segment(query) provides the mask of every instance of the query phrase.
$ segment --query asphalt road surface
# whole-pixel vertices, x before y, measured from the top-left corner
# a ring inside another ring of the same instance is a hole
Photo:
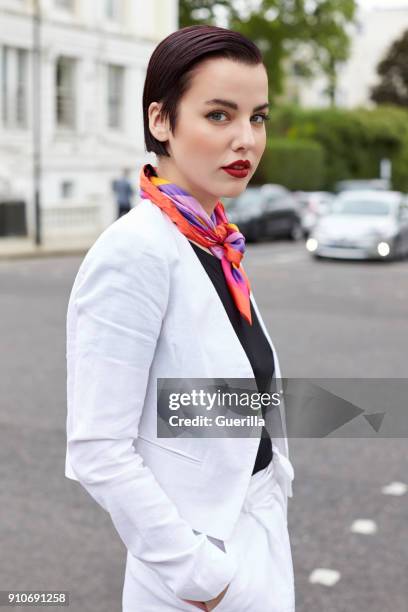
[[[66,257],[0,261],[0,336],[1,340],[0,397],[0,466],[1,482],[0,525],[1,547],[0,590],[69,590],[71,612],[120,612],[126,551],[108,516],[79,484],[64,478],[66,401],[65,396],[65,323],[67,300],[81,257]],[[408,612],[408,456],[406,439],[378,439],[290,439],[291,458],[295,468],[294,496],[289,502],[289,524],[296,579],[297,612]],[[408,322],[408,261],[389,264],[370,262],[313,261],[306,252],[303,243],[275,242],[249,246],[244,262],[259,306],[280,357],[283,376],[327,378],[407,378]],[[385,494],[382,488],[393,484],[394,495]]]

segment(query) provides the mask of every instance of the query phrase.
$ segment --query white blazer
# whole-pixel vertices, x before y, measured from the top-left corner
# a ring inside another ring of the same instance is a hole
[[[107,228],[88,251],[78,271],[69,300],[67,316],[67,447],[65,476],[79,482],[109,514],[129,552],[148,565],[180,598],[206,600],[213,598],[229,583],[236,569],[236,560],[211,542],[206,536],[223,540],[228,539],[238,518],[252,472],[259,443],[257,438],[157,438],[157,378],[254,378],[251,365],[212,283],[187,239],[161,210],[149,200],[143,199],[132,210]],[[271,432],[277,476],[285,498],[292,495],[293,468],[289,460],[287,437],[273,437],[273,422],[266,425]],[[276,378],[281,376],[276,352],[251,293],[252,303],[273,351]],[[286,436],[284,406],[282,402],[279,410],[269,411],[280,418]]]

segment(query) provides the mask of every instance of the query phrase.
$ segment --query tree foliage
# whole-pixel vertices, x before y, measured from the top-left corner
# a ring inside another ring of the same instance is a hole
[[[399,106],[408,107],[408,30],[406,30],[401,37],[392,44],[385,57],[379,64],[377,68],[377,72],[381,79],[378,85],[372,88],[371,99],[379,104],[391,104]]]
[[[179,26],[184,27],[192,25],[206,24],[211,25],[216,25],[217,16],[217,12],[220,8],[225,10],[230,18],[230,15],[235,15],[236,11],[231,4],[231,0],[179,0]]]
[[[330,93],[334,96],[336,70],[338,63],[346,60],[349,53],[349,39],[347,28],[354,18],[356,9],[356,0],[261,0],[243,3],[243,9],[237,10],[238,4],[227,0],[180,0],[180,27],[200,23],[217,24],[217,13],[222,12],[226,19],[227,27],[240,32],[255,42],[261,49],[268,72],[272,99],[284,91],[284,77],[289,59],[297,74],[308,77],[321,70],[328,76]]]
[[[292,142],[295,147],[299,141],[315,141],[322,147],[324,152],[324,162],[322,180],[320,188],[332,189],[336,181],[347,179],[363,179],[379,177],[380,160],[386,158],[392,161],[392,175],[393,188],[408,192],[408,110],[400,107],[383,105],[373,109],[304,109],[293,105],[273,108],[270,113],[271,118],[268,142],[277,138]],[[278,172],[281,164],[277,164],[274,171]],[[309,160],[304,160],[303,164],[309,167]],[[281,178],[286,180],[285,168]],[[303,167],[302,176],[306,173]],[[316,172],[311,168],[311,174]]]

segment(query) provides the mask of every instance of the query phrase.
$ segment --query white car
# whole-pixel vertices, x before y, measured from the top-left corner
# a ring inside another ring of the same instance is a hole
[[[313,229],[306,243],[307,250],[315,257],[324,257],[348,259],[385,259],[389,260],[402,258],[408,255],[408,197],[396,191],[368,191],[359,191],[345,192],[336,197],[331,206],[330,213],[320,219]]]

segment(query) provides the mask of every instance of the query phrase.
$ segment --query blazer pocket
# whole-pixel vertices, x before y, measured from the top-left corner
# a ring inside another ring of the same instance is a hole
[[[139,435],[137,439],[141,439],[145,443],[162,451],[169,454],[169,455],[179,459],[191,462],[195,464],[201,465],[203,463],[203,459],[198,458],[191,455],[187,452],[183,450],[179,449],[175,449],[159,443],[143,436]]]

